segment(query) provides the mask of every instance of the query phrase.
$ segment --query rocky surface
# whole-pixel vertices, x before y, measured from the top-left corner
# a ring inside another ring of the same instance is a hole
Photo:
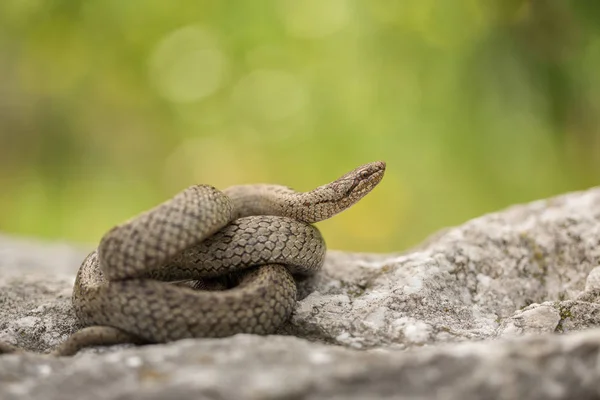
[[[600,373],[600,266],[600,187],[510,208],[443,231],[416,248],[398,255],[355,254],[330,251],[323,272],[300,283],[300,298],[291,321],[276,336],[264,337],[244,335],[218,340],[188,340],[162,345],[133,348],[126,346],[87,350],[72,358],[55,359],[37,354],[0,356],[0,398],[75,398],[122,399],[133,398],[232,399],[411,398],[501,399],[596,398],[600,394],[597,383]],[[78,328],[69,303],[74,273],[90,248],[76,248],[67,244],[44,243],[2,236],[0,240],[0,339],[36,352],[46,352]]]
[[[360,351],[315,343],[292,337],[279,336],[266,338],[241,335],[223,340],[181,341],[173,344],[153,346],[141,349],[127,349],[108,354],[78,356],[73,359],[44,358],[37,356],[3,356],[0,366],[0,393],[3,400],[30,398],[43,400],[99,399],[357,399],[488,399],[590,399],[600,397],[598,358],[600,354],[600,336],[593,330],[565,338],[556,336],[534,338],[501,344],[469,343],[404,352],[387,349]]]

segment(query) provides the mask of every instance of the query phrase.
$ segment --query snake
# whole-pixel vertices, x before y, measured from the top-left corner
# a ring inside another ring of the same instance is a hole
[[[326,244],[315,223],[325,220],[352,206],[379,184],[385,174],[386,162],[378,161],[360,166],[329,183],[303,193],[286,186],[271,184],[250,184],[238,185],[219,190],[210,185],[199,184],[188,187],[168,200],[113,227],[102,236],[96,249],[86,256],[77,272],[71,300],[75,314],[83,328],[73,334],[50,354],[56,356],[72,356],[82,348],[95,345],[164,343],[189,338],[220,338],[242,333],[264,335],[272,334],[292,315],[297,295],[296,278],[316,274],[325,261]],[[14,346],[0,341],[0,354],[21,351]]]

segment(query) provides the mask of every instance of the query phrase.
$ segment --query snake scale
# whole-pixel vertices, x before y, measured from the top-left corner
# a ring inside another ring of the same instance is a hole
[[[60,356],[72,355],[85,346],[124,343],[159,343],[187,338],[222,337],[242,333],[267,334],[275,332],[291,315],[296,299],[296,276],[315,274],[324,262],[326,247],[320,232],[312,224],[331,217],[353,205],[371,191],[383,178],[386,165],[380,161],[360,166],[334,181],[307,192],[298,192],[285,186],[266,184],[243,185],[233,186],[222,191],[208,185],[191,186],[168,200],[109,230],[101,239],[97,248],[85,258],[77,274],[72,297],[75,314],[84,328],[72,335],[50,354]],[[14,346],[0,342],[0,354],[18,351]]]

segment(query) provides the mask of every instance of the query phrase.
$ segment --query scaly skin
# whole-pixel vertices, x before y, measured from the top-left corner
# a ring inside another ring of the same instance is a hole
[[[86,327],[73,335],[52,353],[59,356],[72,355],[84,346],[127,342],[153,343],[200,337],[222,337],[242,333],[270,334],[289,318],[295,304],[296,288],[293,274],[313,274],[321,268],[325,254],[325,243],[318,230],[310,224],[326,219],[353,205],[373,189],[382,179],[386,163],[377,162],[361,166],[330,183],[308,192],[298,192],[283,186],[262,184],[235,186],[221,191],[206,185],[192,186],[165,202],[113,228],[103,236],[97,249],[85,258],[77,275],[72,298],[75,314]],[[0,343],[0,353],[15,351],[15,347]],[[217,287],[225,285],[227,290],[196,290],[213,286],[216,279]],[[185,286],[173,281],[196,280],[196,284]]]

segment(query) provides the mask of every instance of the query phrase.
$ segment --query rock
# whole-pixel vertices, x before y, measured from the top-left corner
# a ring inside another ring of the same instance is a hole
[[[512,336],[530,333],[548,333],[555,332],[561,320],[561,313],[551,304],[544,304],[540,305],[536,304],[518,311],[502,323],[503,327],[500,333],[504,336]]]
[[[79,328],[71,306],[71,296],[75,275],[80,263],[90,249],[84,249],[64,243],[46,243],[28,239],[16,238],[0,235],[0,340],[19,347],[37,352],[46,351],[65,340],[70,334]]]
[[[590,292],[596,290],[600,290],[600,267],[595,267],[589,274],[586,281],[585,291]]]
[[[600,329],[589,329],[599,326],[600,264],[600,187],[505,209],[440,232],[415,249],[399,254],[364,254],[329,251],[323,272],[299,283],[299,300],[291,320],[281,330],[280,335],[265,337],[243,335],[217,340],[192,340],[135,348],[124,346],[87,350],[68,360],[33,354],[0,356],[0,367],[0,398],[165,398],[307,398],[433,398],[540,398],[595,398],[599,394],[595,384],[600,373],[596,360],[600,353]],[[90,249],[0,237],[0,339],[36,352],[45,352],[79,328],[70,308],[70,293],[76,268]]]
[[[107,354],[81,354],[72,359],[8,355],[0,358],[0,395],[3,400],[23,399],[58,400],[83,399],[141,399],[145,400],[174,399],[382,399],[401,398],[420,399],[441,398],[466,400],[477,399],[591,399],[600,397],[598,358],[600,354],[600,332],[596,330],[565,336],[550,335],[499,343],[463,343],[403,352],[386,349],[360,351],[315,343],[292,337],[261,337],[242,335],[220,340],[185,340],[169,344],[122,350]]]

